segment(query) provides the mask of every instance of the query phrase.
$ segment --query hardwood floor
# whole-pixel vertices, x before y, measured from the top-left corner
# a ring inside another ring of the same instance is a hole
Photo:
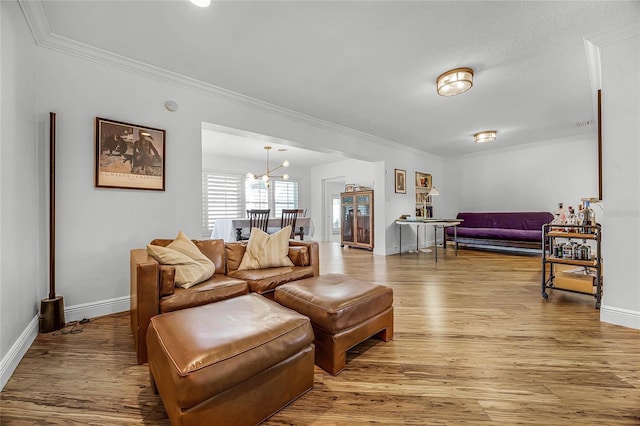
[[[435,263],[432,254],[407,254],[383,257],[359,249],[342,249],[336,244],[321,244],[321,273],[339,272],[391,286],[394,290],[395,336],[388,344],[372,338],[350,350],[346,369],[335,378],[316,368],[314,389],[269,419],[265,425],[352,425],[357,424],[416,425],[575,424],[640,425],[640,331],[600,322],[593,297],[556,291],[545,302],[540,295],[540,258],[461,249],[457,258],[451,249]],[[127,312],[94,319],[78,334],[39,336],[0,395],[0,425],[169,425],[161,400],[150,389],[147,365],[137,366]]]

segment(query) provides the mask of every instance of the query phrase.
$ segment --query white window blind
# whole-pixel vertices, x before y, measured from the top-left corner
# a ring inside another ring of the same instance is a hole
[[[265,182],[263,180],[245,179],[245,202],[246,210],[255,209],[269,209],[269,192]],[[240,215],[245,217],[245,214]]]
[[[203,207],[202,218],[202,227],[203,237],[210,238],[216,219],[221,218],[233,218],[245,216],[242,212],[242,177],[238,175],[233,175],[204,171],[202,172],[202,203]]]
[[[275,212],[274,216],[280,217],[283,209],[296,209],[298,205],[298,182],[287,180],[288,181],[283,180],[281,181],[277,180],[273,182],[273,209]]]

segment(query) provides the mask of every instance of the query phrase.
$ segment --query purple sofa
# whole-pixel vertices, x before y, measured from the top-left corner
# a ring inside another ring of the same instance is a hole
[[[542,226],[553,221],[553,215],[548,212],[496,212],[478,213],[464,212],[458,214],[457,218],[463,220],[457,228],[457,243],[473,246],[491,246],[542,249]],[[453,227],[446,228],[447,239],[452,241],[454,233]]]

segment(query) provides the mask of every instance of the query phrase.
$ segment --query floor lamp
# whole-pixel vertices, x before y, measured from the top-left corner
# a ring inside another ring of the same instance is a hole
[[[49,256],[49,294],[47,299],[41,299],[39,323],[39,332],[46,333],[62,329],[65,325],[63,296],[56,296],[55,285],[55,153],[56,113],[50,112],[50,188],[49,211],[50,215]]]

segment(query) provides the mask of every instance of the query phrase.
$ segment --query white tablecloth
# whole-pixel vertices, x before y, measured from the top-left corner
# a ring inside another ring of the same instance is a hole
[[[249,218],[234,218],[232,219],[217,219],[211,235],[211,239],[223,239],[228,242],[232,241],[236,241],[236,228],[243,228],[248,229],[249,225]],[[300,227],[304,227],[304,235],[313,236],[316,230],[310,217],[298,217],[296,221],[296,230],[299,230]],[[269,218],[268,225],[268,232],[277,232],[280,228],[281,218],[277,217],[278,218]]]

